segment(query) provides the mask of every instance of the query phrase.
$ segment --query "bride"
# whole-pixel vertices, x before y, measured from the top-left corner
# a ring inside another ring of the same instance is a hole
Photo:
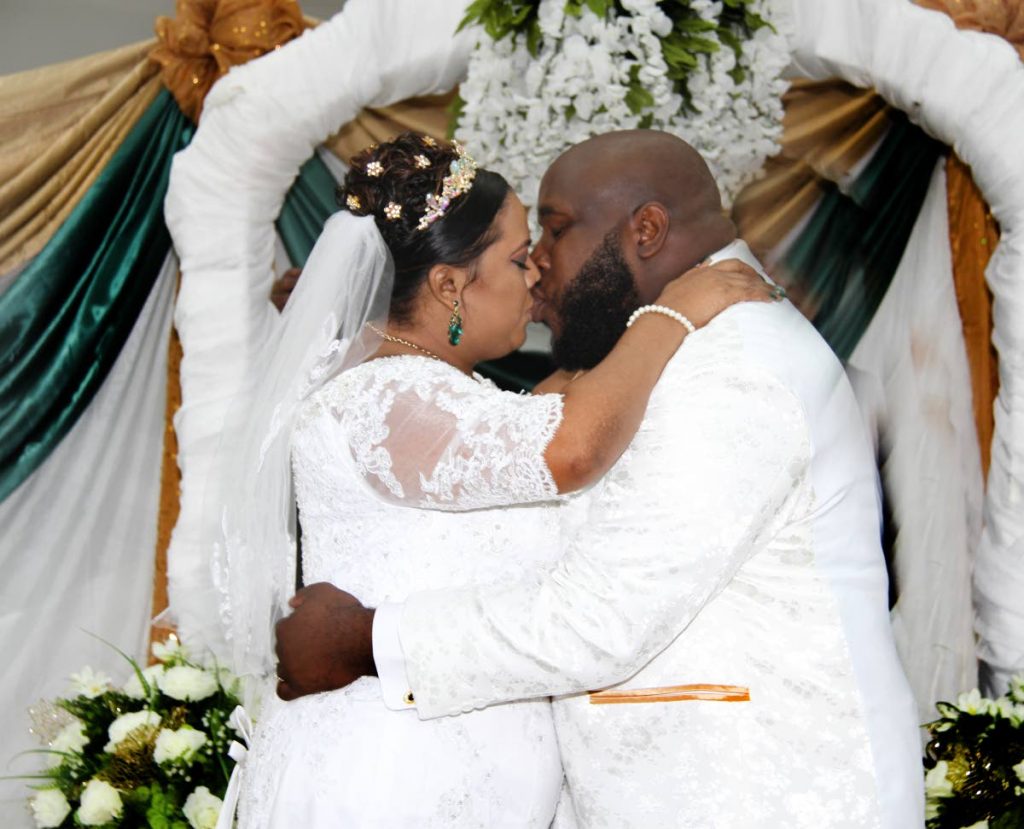
[[[661,312],[643,314],[627,329],[609,357],[585,374],[548,383],[560,392],[522,395],[501,391],[472,371],[477,363],[505,355],[523,345],[532,307],[531,289],[542,277],[531,259],[526,211],[500,174],[478,168],[461,147],[407,132],[354,158],[342,192],[345,210],[329,220],[267,350],[269,369],[239,418],[235,498],[225,507],[219,557],[225,612],[236,663],[255,676],[270,666],[271,626],[295,585],[292,479],[301,523],[301,572],[304,582],[342,582],[370,605],[401,599],[412,591],[485,581],[514,580],[555,562],[563,513],[558,497],[593,483],[616,461],[640,425],[649,393],[689,329],[682,314],[698,327],[735,301],[771,299],[770,288],[750,269],[735,261],[695,269],[669,285],[658,300]],[[501,705],[451,718],[422,721],[413,713],[386,709],[376,677],[367,676],[346,688],[285,703],[267,692],[247,758],[241,764],[240,827],[548,827],[561,790],[562,772],[548,701],[538,700]],[[222,825],[228,825],[233,804],[226,803]]]

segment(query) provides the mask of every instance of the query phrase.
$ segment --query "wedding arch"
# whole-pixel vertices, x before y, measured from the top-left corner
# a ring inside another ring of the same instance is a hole
[[[473,43],[468,31],[452,36],[464,12],[464,0],[349,0],[341,14],[270,55],[235,69],[215,85],[205,102],[201,124],[189,147],[175,159],[165,213],[181,263],[182,283],[174,318],[184,349],[181,377],[183,405],[176,419],[182,472],[181,514],[169,554],[170,603],[183,633],[215,646],[218,634],[216,592],[208,574],[203,505],[227,484],[212,473],[229,402],[252,383],[255,347],[277,321],[267,302],[275,243],[274,224],[290,184],[318,144],[362,109],[452,89],[465,73]],[[1024,70],[1016,53],[998,38],[957,30],[945,16],[892,0],[792,0],[778,4],[791,18],[788,35],[795,74],[812,79],[840,77],[859,87],[874,87],[886,100],[956,152],[968,164],[1003,233],[985,276],[994,296],[995,344],[999,354],[1000,385],[981,539],[974,571],[980,658],[989,666],[991,687],[1002,688],[1009,673],[1024,666],[1024,502],[1024,399],[1024,159],[1016,148],[1024,127]],[[927,293],[927,259],[904,263]]]

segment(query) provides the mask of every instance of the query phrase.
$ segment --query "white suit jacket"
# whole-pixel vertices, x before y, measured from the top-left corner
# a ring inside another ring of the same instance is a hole
[[[643,424],[628,450],[603,480],[582,496],[583,521],[566,539],[564,557],[553,569],[517,583],[418,593],[378,610],[373,642],[386,701],[397,707],[410,689],[421,719],[455,714],[505,701],[552,695],[570,800],[560,815],[560,824],[590,827],[920,827],[924,821],[917,711],[892,642],[887,607],[887,578],[879,538],[878,486],[872,450],[843,368],[809,322],[789,303],[736,305],[685,340],[655,388]],[[739,240],[713,258],[739,257],[759,267]]]

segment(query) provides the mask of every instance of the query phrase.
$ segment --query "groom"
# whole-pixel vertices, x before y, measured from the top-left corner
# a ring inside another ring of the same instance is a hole
[[[427,719],[512,700],[557,694],[554,709],[570,798],[559,818],[586,827],[911,827],[923,825],[917,715],[890,636],[873,457],[842,367],[808,322],[788,303],[735,305],[686,340],[661,377],[638,435],[612,471],[576,502],[583,519],[567,538],[559,565],[524,582],[412,594],[402,603],[371,610],[329,584],[312,585],[296,594],[293,614],[278,624],[279,694],[286,699],[345,685],[363,674],[379,674],[387,704]],[[548,170],[540,186],[539,215],[544,232],[533,256],[542,273],[534,316],[552,328],[554,358],[568,372],[595,365],[611,349],[632,309],[653,300],[671,278],[705,259],[739,258],[759,267],[721,210],[718,189],[696,150],[668,134],[640,130],[599,136],[568,150]]]

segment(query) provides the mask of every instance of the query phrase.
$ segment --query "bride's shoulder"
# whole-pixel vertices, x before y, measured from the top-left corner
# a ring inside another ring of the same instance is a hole
[[[467,396],[487,395],[500,392],[493,383],[478,376],[469,377],[446,362],[420,355],[396,355],[371,359],[349,369],[327,382],[311,395],[312,400],[337,406],[357,404],[361,407],[377,399],[392,398],[397,394],[413,394],[425,400],[436,398],[440,394]]]

